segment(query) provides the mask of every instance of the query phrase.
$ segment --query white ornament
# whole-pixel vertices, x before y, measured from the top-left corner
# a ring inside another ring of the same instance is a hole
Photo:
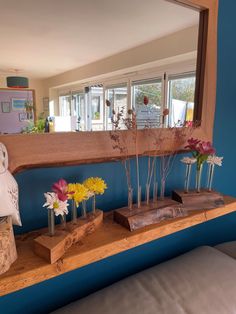
[[[196,163],[197,159],[195,158],[185,157],[181,159],[181,162],[185,164],[190,164],[191,165],[195,163]]]
[[[0,143],[0,201],[0,217],[8,216],[12,216],[12,220],[13,224],[21,226],[21,222],[19,210],[19,204],[18,185],[16,181],[9,171],[8,170],[8,157],[7,150],[4,144]]]
[[[219,157],[214,155],[213,156],[209,156],[207,160],[207,163],[213,165],[222,166],[222,163],[223,157]]]

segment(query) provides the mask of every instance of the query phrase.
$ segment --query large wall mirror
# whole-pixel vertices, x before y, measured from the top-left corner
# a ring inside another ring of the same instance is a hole
[[[56,1],[52,11],[51,4],[44,2],[40,5],[40,11],[48,11],[42,20],[38,11],[34,7],[34,12],[29,16],[22,6],[6,4],[3,9],[14,13],[14,27],[11,23],[11,30],[14,36],[3,37],[3,47],[9,47],[12,52],[9,57],[8,49],[2,51],[0,69],[6,70],[13,68],[21,69],[18,75],[29,76],[29,79],[38,80],[45,86],[45,96],[36,86],[37,103],[35,104],[37,113],[36,128],[32,126],[32,120],[24,122],[20,130],[12,110],[9,114],[0,113],[0,133],[33,132],[42,131],[37,120],[45,118],[45,131],[55,132],[72,131],[99,131],[112,129],[112,115],[123,108],[128,115],[129,109],[134,109],[137,115],[138,128],[151,127],[167,127],[192,121],[200,105],[196,85],[198,71],[197,66],[198,51],[202,53],[203,46],[199,47],[200,12],[196,10],[163,0],[150,0],[146,3],[140,0],[119,2],[112,1],[102,1],[98,7],[89,3],[78,1]],[[67,71],[80,66],[89,72],[88,76],[83,79],[67,83]],[[113,66],[106,66],[98,77],[96,66],[99,60],[106,60],[109,56],[112,63],[113,56],[119,59],[119,71],[114,71]],[[56,80],[58,76],[66,81],[64,85],[56,86]],[[19,91],[18,98],[27,100],[26,91]],[[165,108],[169,108],[169,113],[164,122],[161,117]],[[23,37],[17,35],[17,29],[26,28]],[[6,91],[0,89],[0,97],[5,99]],[[133,58],[141,54],[140,61],[133,62]],[[8,92],[10,101],[15,97],[13,92]],[[48,109],[43,102],[49,97]],[[90,22],[84,18],[87,13],[91,18]],[[42,26],[49,31],[40,33]],[[21,116],[27,111],[22,107]],[[35,45],[40,45],[41,49],[34,49]],[[7,26],[2,19],[3,28]],[[135,65],[127,67],[128,62]],[[4,120],[10,121],[6,126]],[[46,82],[49,76],[51,83]],[[28,10],[32,7],[30,3]]]
[[[94,1],[60,0],[33,2],[29,0],[10,3],[5,2],[1,9],[0,32],[2,32],[2,48],[0,54],[0,128],[1,140],[10,147],[16,134],[24,133],[23,137],[31,135],[30,140],[40,133],[54,134],[56,139],[66,141],[66,135],[94,133],[94,141],[105,136],[106,132],[114,129],[114,116],[122,112],[124,117],[129,117],[130,112],[135,112],[138,129],[151,128],[155,129],[187,126],[197,123],[201,126],[199,132],[206,138],[211,137],[214,117],[214,92],[208,87],[215,88],[216,73],[215,68],[216,57],[208,54],[216,48],[217,0],[149,0],[145,2],[141,0],[131,1],[102,0],[95,5]],[[7,78],[13,76],[25,77],[29,79],[29,88],[13,89],[7,87]],[[127,129],[126,125],[121,123],[118,129],[123,130]],[[3,138],[6,134],[11,135],[11,141]],[[16,112],[14,104],[18,102],[20,106]],[[205,118],[211,111],[211,117]],[[12,16],[14,23],[9,22]],[[211,121],[207,126],[206,119]]]

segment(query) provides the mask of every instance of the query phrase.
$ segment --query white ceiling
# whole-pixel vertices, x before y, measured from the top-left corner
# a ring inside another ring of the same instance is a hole
[[[43,78],[52,76],[106,57],[185,28],[198,23],[198,12],[186,8],[163,0],[42,0],[0,0],[0,73],[7,73],[12,68],[21,69],[23,74],[35,78]]]

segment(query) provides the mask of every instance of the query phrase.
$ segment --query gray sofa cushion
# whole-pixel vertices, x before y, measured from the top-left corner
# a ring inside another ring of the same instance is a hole
[[[231,241],[233,242],[227,242],[220,244],[216,246],[215,247],[215,248],[224,253],[235,259],[236,259],[236,241]]]
[[[201,247],[186,254],[127,278],[87,297],[71,304],[52,313],[55,314],[126,314],[187,314],[231,314],[236,313],[236,261],[228,256],[211,247]]]

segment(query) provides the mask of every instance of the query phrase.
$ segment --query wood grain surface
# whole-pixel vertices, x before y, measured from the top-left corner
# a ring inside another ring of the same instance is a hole
[[[4,217],[0,218],[0,275],[8,271],[13,262],[17,259],[17,255],[16,248],[15,240],[13,232],[12,221],[11,216],[6,216],[8,217]]]
[[[42,234],[34,240],[34,252],[39,256],[45,259],[48,263],[53,264],[62,257],[69,248],[80,240],[84,237],[90,234],[96,230],[103,220],[103,211],[97,209],[95,214],[88,213],[86,218],[78,218],[76,225],[72,222],[67,222],[65,229],[59,225],[55,227],[55,236],[49,236],[44,228],[41,232]]]
[[[113,212],[108,213],[104,219],[103,224],[94,233],[89,235],[74,245],[65,253],[64,257],[53,264],[49,264],[41,258],[34,254],[33,249],[34,238],[40,235],[38,231],[33,232],[17,237],[16,240],[18,255],[18,259],[12,266],[8,272],[0,276],[0,295],[4,295],[60,275],[81,267],[114,255],[138,246],[188,228],[236,211],[236,199],[231,197],[225,197],[225,206],[210,210],[204,210],[190,211],[188,216],[171,220],[161,222],[157,224],[132,232],[131,232],[113,221]]]

